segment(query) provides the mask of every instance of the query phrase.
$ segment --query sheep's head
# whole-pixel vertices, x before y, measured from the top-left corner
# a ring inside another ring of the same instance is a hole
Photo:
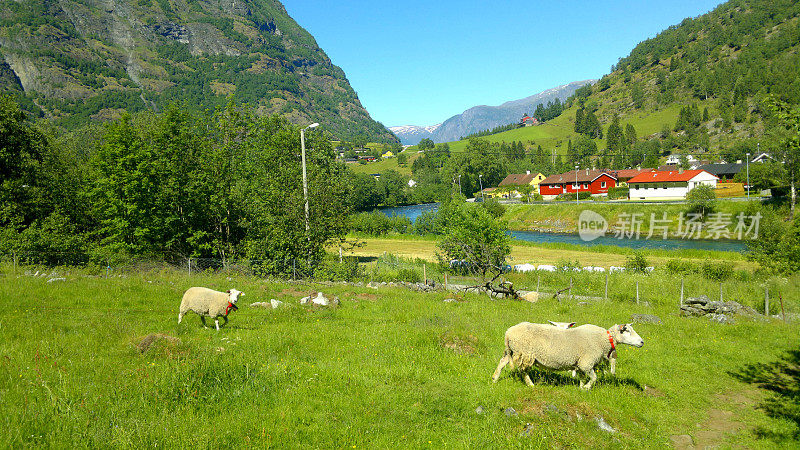
[[[633,328],[631,324],[623,324],[618,326],[618,331],[616,339],[619,343],[630,345],[637,347],[642,347],[644,343],[642,339]]]
[[[231,289],[226,291],[229,295],[229,299],[230,303],[235,304],[236,304],[237,301],[239,296],[243,296],[246,295],[242,292],[235,289]]]
[[[558,328],[567,329],[571,328],[572,327],[577,323],[573,322],[558,322],[548,321],[550,324]]]

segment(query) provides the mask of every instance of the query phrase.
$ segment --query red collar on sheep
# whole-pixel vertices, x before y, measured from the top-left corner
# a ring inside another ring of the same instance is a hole
[[[611,351],[614,351],[615,349],[615,343],[612,334],[607,329],[607,333],[609,341],[611,345]]]
[[[225,315],[227,316],[231,310],[235,311],[238,310],[238,307],[234,304],[230,302],[228,302],[228,304],[226,308]]]

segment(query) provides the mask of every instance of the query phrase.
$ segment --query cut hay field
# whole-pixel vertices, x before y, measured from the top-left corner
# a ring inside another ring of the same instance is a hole
[[[118,274],[110,278],[89,276],[74,269],[56,271],[63,281],[13,274],[8,265],[0,267],[0,294],[4,300],[0,318],[0,443],[4,447],[71,447],[443,448],[556,447],[599,448],[668,447],[674,435],[690,435],[698,446],[746,447],[793,446],[796,427],[792,421],[770,417],[756,406],[768,395],[738,377],[753,363],[772,364],[797,344],[800,329],[774,320],[739,319],[732,326],[678,317],[674,305],[638,306],[629,302],[593,302],[586,304],[543,300],[535,304],[458,294],[458,302],[444,303],[449,293],[416,293],[398,288],[373,289],[343,285],[292,284],[224,274],[187,275],[170,270]],[[567,320],[606,326],[629,321],[632,313],[656,313],[665,323],[636,325],[646,344],[641,348],[620,347],[616,376],[602,375],[592,391],[582,392],[568,374],[532,374],[537,387],[529,388],[507,370],[496,385],[488,381],[502,353],[504,329],[521,321]],[[190,315],[178,326],[177,311],[183,290],[196,285],[222,289],[235,287],[246,293],[227,327],[218,332],[201,328],[198,317]],[[296,300],[315,289],[341,297],[341,307],[329,310],[300,307]],[[181,339],[179,343],[160,341],[141,354],[137,346],[142,337],[158,332]],[[249,302],[283,299],[289,307],[273,311],[248,307]],[[599,429],[595,418],[601,418],[617,431],[612,433]]]

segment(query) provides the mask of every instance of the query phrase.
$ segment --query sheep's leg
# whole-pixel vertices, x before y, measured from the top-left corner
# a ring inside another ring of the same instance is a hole
[[[523,377],[525,384],[530,387],[534,387],[534,383],[532,381],[528,372],[527,371],[522,373],[525,375]]]
[[[609,358],[610,369],[610,373],[613,375],[615,374],[616,360],[615,356],[611,358]]]
[[[496,383],[504,366],[509,363],[511,363],[513,367],[513,362],[511,362],[511,356],[506,353],[505,353],[499,362],[499,363],[492,377],[492,381]]]
[[[205,320],[205,316],[201,315],[200,314],[201,320],[202,322],[204,327],[208,327],[208,325],[207,325]]]
[[[216,329],[218,332],[220,328],[219,323],[219,319],[217,318],[215,318],[215,323]]]
[[[588,391],[592,386],[596,380],[597,378],[596,373],[593,368],[592,368],[587,371],[583,371],[586,376],[588,376],[589,380],[585,385],[582,381],[580,387],[583,389]]]
[[[229,320],[227,316],[222,316],[223,320],[224,318],[224,322],[223,326],[226,326],[228,324],[228,320]]]
[[[182,320],[183,314],[182,312],[179,312],[178,321],[179,325],[180,324]]]

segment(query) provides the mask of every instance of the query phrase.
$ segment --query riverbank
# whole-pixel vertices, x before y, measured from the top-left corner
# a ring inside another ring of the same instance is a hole
[[[577,262],[581,266],[596,266],[601,267],[622,266],[634,250],[626,247],[606,246],[598,246],[586,247],[581,245],[560,243],[538,244],[514,240],[512,244],[509,264],[513,265],[526,263],[539,264],[557,264],[564,261]],[[436,239],[432,237],[420,237],[409,235],[394,235],[381,238],[357,236],[351,237],[364,244],[344,254],[362,257],[378,257],[384,254],[391,254],[407,258],[420,259],[432,262],[437,262],[437,252]],[[732,252],[690,249],[675,250],[657,249],[639,249],[650,264],[657,267],[666,264],[669,260],[678,258],[700,264],[707,261],[730,262],[737,269],[755,270],[758,264],[746,260],[743,254]]]
[[[589,201],[580,203],[525,204],[506,205],[506,211],[503,217],[509,224],[509,229],[513,231],[531,231],[553,233],[577,233],[581,214],[585,211],[590,211],[605,220],[608,227],[606,235],[613,234],[616,229],[626,232],[637,232],[643,238],[649,235],[662,236],[665,229],[671,238],[687,231],[685,225],[680,222],[680,217],[687,209],[687,205],[683,204],[596,203]],[[714,211],[720,213],[720,232],[725,231],[732,237],[737,236],[737,216],[742,212],[746,218],[745,226],[751,225],[749,217],[757,211],[759,205],[746,202],[718,200]],[[699,233],[702,237],[707,237],[707,233],[701,229]],[[709,220],[703,223],[706,231]]]

